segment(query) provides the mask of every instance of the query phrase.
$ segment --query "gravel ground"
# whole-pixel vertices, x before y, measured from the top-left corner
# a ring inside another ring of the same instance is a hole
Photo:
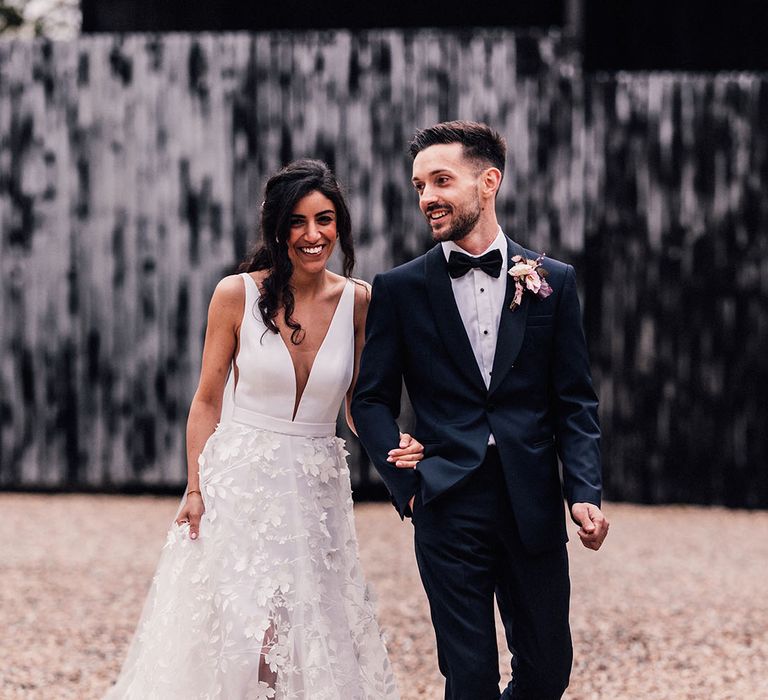
[[[575,662],[567,700],[608,699],[768,699],[768,513],[687,507],[642,507],[608,503],[605,510],[612,522],[610,536],[600,553],[587,552],[577,541],[570,544]],[[138,614],[177,500],[147,497],[0,494],[0,698],[78,699],[99,698],[117,673]],[[388,504],[363,504],[356,508],[361,554],[367,576],[377,592],[379,617],[384,628],[403,700],[443,697],[427,607],[413,558],[411,525],[401,522]],[[510,661],[505,651],[500,658],[503,677]]]

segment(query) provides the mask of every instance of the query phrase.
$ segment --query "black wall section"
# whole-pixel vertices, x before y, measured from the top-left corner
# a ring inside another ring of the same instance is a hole
[[[587,0],[584,4],[584,67],[586,71],[649,70],[704,71],[743,70],[768,70],[768,2],[760,0]]]
[[[464,0],[435,1],[391,0],[376,3],[353,0],[326,0],[319,2],[304,0],[281,0],[277,2],[243,2],[239,0],[220,0],[214,3],[203,0],[166,0],[162,2],[147,2],[143,0],[82,0],[83,32],[160,31],[220,31],[288,29],[415,27],[459,27],[492,26],[540,27],[561,26],[564,20],[563,0],[539,0],[535,2],[491,2],[480,5]]]
[[[761,0],[550,0],[486,3],[481,5],[463,0],[416,2],[405,0],[371,3],[351,0],[259,2],[244,3],[237,0],[223,0],[213,3],[202,0],[168,0],[152,3],[141,0],[81,0],[84,33],[112,32],[227,31],[344,27],[350,29],[386,27],[405,28],[432,27],[470,28],[475,27],[559,27],[583,39],[585,71],[656,70],[701,71],[745,70],[768,70],[768,2]]]

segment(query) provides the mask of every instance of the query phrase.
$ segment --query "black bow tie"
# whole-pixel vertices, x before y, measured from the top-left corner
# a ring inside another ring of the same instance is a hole
[[[448,261],[448,270],[450,277],[455,279],[465,275],[471,268],[478,268],[496,279],[500,276],[503,259],[500,249],[496,249],[478,257],[472,257],[466,254],[455,251],[451,251]]]

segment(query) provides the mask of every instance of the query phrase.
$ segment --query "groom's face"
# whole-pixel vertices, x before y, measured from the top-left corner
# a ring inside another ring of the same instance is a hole
[[[479,191],[479,170],[476,162],[466,158],[464,154],[464,147],[458,143],[433,145],[419,152],[414,159],[412,182],[419,196],[419,206],[426,218],[435,241],[461,240],[472,231],[480,218],[481,206]]]

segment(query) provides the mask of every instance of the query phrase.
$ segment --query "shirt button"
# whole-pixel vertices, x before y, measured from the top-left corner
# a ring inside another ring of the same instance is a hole
[[[481,293],[484,292],[484,288],[480,288],[480,291]]]
[[[484,335],[488,335],[488,331],[486,330],[484,330],[483,333]]]

